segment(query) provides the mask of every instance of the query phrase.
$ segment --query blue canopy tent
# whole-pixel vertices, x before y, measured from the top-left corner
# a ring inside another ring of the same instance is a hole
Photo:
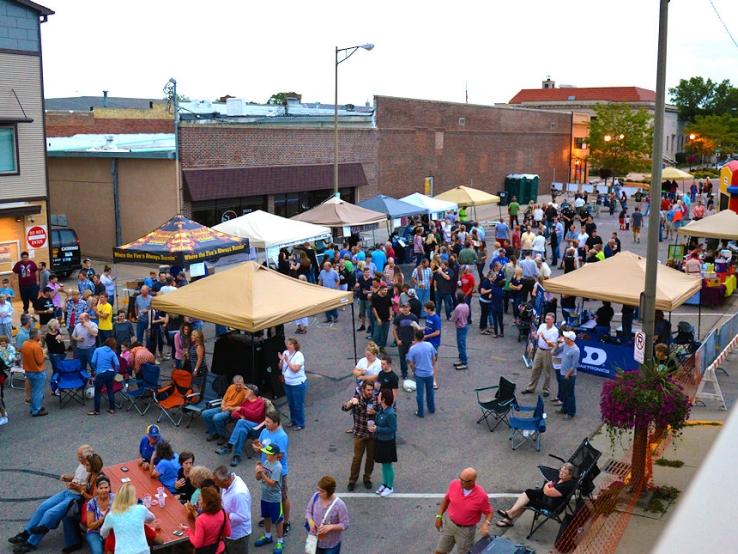
[[[388,234],[392,232],[390,220],[398,219],[404,217],[408,217],[422,214],[427,212],[424,209],[409,203],[396,199],[392,197],[380,194],[368,199],[359,202],[358,205],[364,208],[387,214],[388,220]]]

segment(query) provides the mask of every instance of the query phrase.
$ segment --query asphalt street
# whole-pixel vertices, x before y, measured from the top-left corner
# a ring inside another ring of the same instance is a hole
[[[444,321],[440,361],[440,390],[436,391],[437,413],[421,419],[414,417],[415,395],[402,392],[398,400],[398,456],[395,496],[381,499],[360,485],[352,495],[345,491],[352,454],[352,437],[343,431],[351,425],[351,417],[340,409],[340,404],[351,396],[353,387],[350,373],[353,366],[351,310],[340,311],[337,325],[323,325],[321,315],[312,318],[307,335],[300,337],[310,378],[306,404],[307,426],[302,432],[290,432],[290,490],[293,530],[287,537],[285,553],[304,552],[303,511],[321,475],[334,475],[338,482],[338,494],[348,503],[352,526],[344,535],[344,553],[431,552],[438,537],[433,525],[438,503],[448,484],[464,467],[473,466],[479,471],[479,483],[492,495],[495,507],[509,507],[512,495],[541,482],[537,464],[556,462],[546,456],[550,452],[567,457],[584,437],[594,435],[600,424],[598,407],[602,378],[581,373],[576,382],[577,418],[565,422],[547,401],[548,425],[540,453],[528,445],[512,452],[508,433],[502,425],[492,434],[484,424],[476,424],[480,414],[473,388],[496,384],[502,375],[524,387],[530,374],[522,362],[523,343],[517,342],[510,314],[505,321],[508,326],[504,339],[478,335],[479,304],[475,300],[471,309],[475,323],[469,334],[469,370],[455,371],[451,363],[457,359],[453,326]],[[20,530],[38,502],[61,489],[54,476],[74,469],[76,445],[89,442],[109,464],[135,458],[138,442],[148,424],[153,423],[157,414],[153,409],[145,418],[134,412],[119,411],[116,415],[85,416],[88,407],[71,404],[60,409],[55,398],[47,397],[48,417],[30,418],[21,389],[5,389],[11,423],[0,428],[0,552],[11,552],[6,539]],[[162,433],[178,450],[193,450],[197,463],[212,467],[230,460],[215,454],[213,443],[206,443],[203,423],[197,420],[190,429],[161,422]],[[244,460],[236,470],[252,490],[254,522],[258,520],[259,485],[254,476],[254,460]],[[702,310],[702,335],[713,325],[735,311],[735,298],[716,310]],[[558,528],[548,523],[528,544],[542,552],[549,550]],[[63,544],[61,529],[49,533],[38,552],[59,552]],[[605,239],[617,226],[616,218],[601,214],[596,221]],[[674,321],[686,320],[696,324],[697,308],[683,305],[674,316]],[[622,232],[623,249],[645,253],[645,232],[641,244],[633,244],[630,236]],[[479,210],[480,219],[491,219],[497,215],[497,208]],[[144,269],[120,266],[118,272],[143,275]],[[212,354],[213,328],[206,327],[208,355]],[[360,353],[367,341],[362,333],[356,335]],[[374,469],[375,487],[380,484],[381,467]],[[534,403],[535,396],[519,397],[522,403]],[[395,358],[395,368],[400,373],[395,348],[387,348]],[[284,398],[277,403],[284,415],[287,411]],[[666,244],[662,243],[661,260],[665,260]],[[528,515],[517,526],[529,524]],[[169,361],[162,364],[167,374]],[[253,537],[260,529],[254,524]]]

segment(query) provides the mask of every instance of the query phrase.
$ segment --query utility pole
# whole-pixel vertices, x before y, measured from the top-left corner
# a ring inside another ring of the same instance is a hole
[[[660,0],[658,52],[657,58],[656,101],[654,119],[651,177],[651,210],[649,216],[649,223],[646,258],[646,276],[642,304],[642,328],[646,336],[644,360],[647,364],[653,358],[653,343],[656,301],[656,290],[658,255],[658,230],[660,222],[660,216],[659,209],[661,198],[664,128],[666,64],[667,56],[668,4],[668,0]]]

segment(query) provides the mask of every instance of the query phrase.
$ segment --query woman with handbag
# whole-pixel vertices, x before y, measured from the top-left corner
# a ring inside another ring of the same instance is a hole
[[[180,527],[186,532],[194,549],[195,554],[220,554],[224,552],[225,548],[224,538],[231,534],[230,521],[222,507],[221,496],[217,488],[212,486],[202,488],[200,495],[200,503],[202,511],[195,520],[193,531],[188,524],[181,523]]]
[[[284,385],[285,393],[287,397],[290,413],[290,420],[293,429],[298,431],[304,429],[305,425],[304,405],[307,387],[307,379],[305,371],[305,361],[304,356],[300,350],[299,342],[293,338],[288,338],[286,342],[288,348],[283,353],[279,354],[280,366]]]
[[[336,481],[332,476],[324,476],[318,481],[317,490],[308,503],[306,510],[306,526],[308,533],[305,545],[305,554],[340,554],[342,533],[349,527],[349,515],[345,503],[335,495]]]

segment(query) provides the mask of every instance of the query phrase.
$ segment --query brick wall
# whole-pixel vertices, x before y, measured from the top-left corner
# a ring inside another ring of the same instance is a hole
[[[382,193],[398,197],[415,192],[423,192],[424,177],[433,176],[436,194],[458,185],[467,185],[493,192],[504,190],[504,176],[510,173],[538,173],[544,187],[554,179],[565,179],[568,173],[571,138],[571,115],[567,114],[386,97],[375,97],[376,121],[379,136],[378,159],[378,176],[379,188]]]
[[[13,50],[33,52],[40,52],[39,35],[38,29],[39,25],[39,16],[36,11],[8,0],[0,0],[0,48]]]
[[[184,124],[180,130],[182,169],[327,164],[334,162],[334,137],[332,127],[320,128],[271,127],[256,126]],[[339,163],[360,162],[369,183],[359,191],[359,198],[367,198],[377,194],[377,135],[375,129],[341,129],[339,135]],[[326,188],[330,188],[333,183],[326,183]]]
[[[47,137],[59,137],[72,136],[76,134],[113,134],[136,133],[174,133],[173,119],[159,119],[125,118],[118,119],[105,117],[95,117],[95,113],[79,113],[47,112],[45,116]]]

